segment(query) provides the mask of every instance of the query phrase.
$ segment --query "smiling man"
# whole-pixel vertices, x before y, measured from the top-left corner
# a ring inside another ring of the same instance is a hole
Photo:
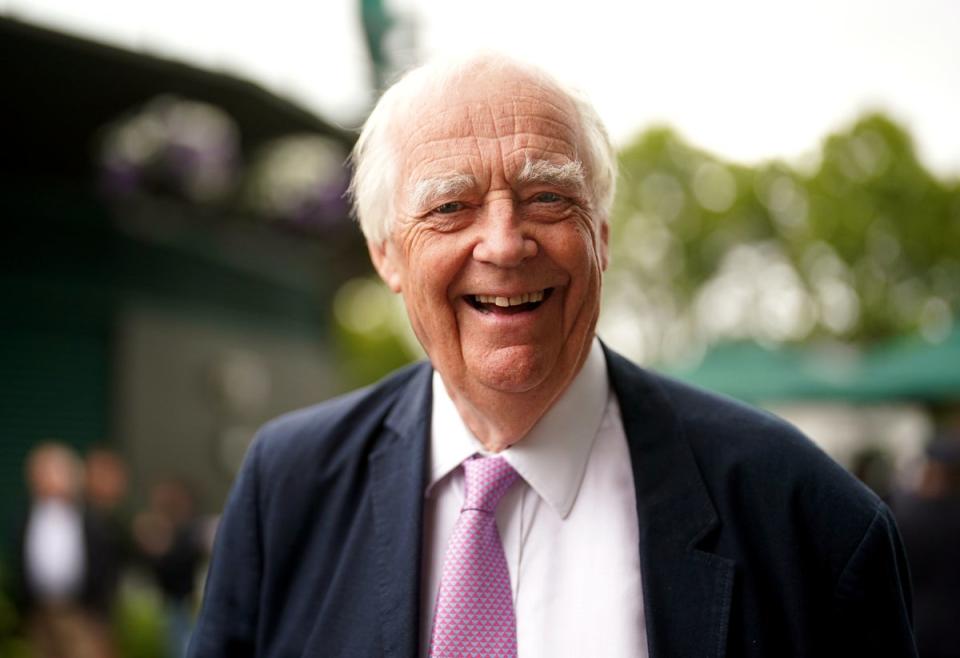
[[[388,286],[403,297],[409,319],[429,358],[369,388],[279,419],[265,426],[253,444],[224,514],[191,655],[197,658],[316,656],[599,656],[606,657],[914,655],[908,581],[898,533],[886,506],[789,426],[767,415],[646,372],[604,347],[595,336],[615,177],[615,159],[604,128],[587,102],[540,71],[494,55],[415,69],[384,94],[365,126],[354,151],[353,197],[374,265]]]
[[[599,311],[601,274],[607,262],[607,199],[588,187],[582,153],[587,142],[575,102],[532,71],[521,77],[501,64],[480,67],[470,73],[471,84],[436,83],[386,131],[396,130],[395,185],[391,200],[393,215],[387,240],[369,242],[373,262],[388,285],[403,296],[411,324],[469,428],[489,450],[499,452],[522,438],[567,387],[587,358]],[[590,160],[590,169],[605,168],[602,194],[608,196],[612,177],[611,156]],[[358,176],[365,175],[363,154],[370,141],[362,141]]]

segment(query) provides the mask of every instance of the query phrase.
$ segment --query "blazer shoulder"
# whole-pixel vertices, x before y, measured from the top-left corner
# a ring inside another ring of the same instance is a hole
[[[763,507],[794,511],[808,517],[826,516],[835,521],[845,521],[865,530],[883,504],[875,494],[855,478],[798,429],[783,419],[769,412],[639,367],[611,351],[607,359],[621,406],[635,405],[634,415],[642,426],[651,425],[688,446],[700,475],[717,505],[729,503],[745,512]]]
[[[303,460],[322,455],[325,460],[336,460],[365,446],[364,437],[371,439],[380,434],[386,418],[397,406],[399,401],[411,386],[416,386],[416,380],[430,377],[430,363],[420,362],[403,368],[368,386],[311,406],[286,413],[266,423],[258,432],[254,440],[254,445],[265,468],[303,465]]]
[[[865,524],[873,517],[881,503],[879,498],[794,425],[768,411],[658,375],[654,375],[680,416],[680,425],[704,472],[716,471],[745,478],[759,486],[787,491],[802,490],[825,503],[832,498],[842,497],[845,501],[839,506],[859,515]]]
[[[795,458],[817,460],[826,454],[796,427],[784,419],[768,411],[716,393],[702,389],[657,373],[649,373],[672,406],[684,433],[693,442],[722,442],[725,451],[744,451],[754,457],[766,456],[767,450],[778,454],[785,451]]]
[[[695,451],[720,450],[732,459],[741,458],[762,459],[786,453],[792,458],[820,462],[824,459],[831,461],[814,443],[795,427],[783,419],[767,411],[644,368],[613,352],[608,352],[608,361],[615,389],[618,393],[621,405],[638,405],[645,419],[655,418],[657,426],[686,437]]]

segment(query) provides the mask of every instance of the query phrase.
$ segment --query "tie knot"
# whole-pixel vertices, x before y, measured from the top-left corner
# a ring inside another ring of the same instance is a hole
[[[517,473],[504,458],[499,457],[476,457],[466,460],[463,464],[465,475],[465,490],[463,510],[473,509],[493,513],[499,501],[516,478]]]

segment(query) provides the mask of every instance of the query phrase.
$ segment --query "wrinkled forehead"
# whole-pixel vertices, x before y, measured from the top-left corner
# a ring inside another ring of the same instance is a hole
[[[580,160],[581,129],[573,102],[549,82],[523,73],[490,71],[466,75],[437,84],[426,90],[412,102],[395,127],[394,137],[402,181],[451,173],[483,174],[493,161],[499,161],[506,175],[519,172],[527,159],[546,160],[559,164]]]

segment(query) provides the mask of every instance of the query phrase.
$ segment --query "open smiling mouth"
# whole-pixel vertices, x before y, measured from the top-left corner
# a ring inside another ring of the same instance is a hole
[[[554,288],[548,288],[541,290],[510,297],[491,295],[477,294],[465,295],[467,303],[479,311],[487,313],[510,314],[520,313],[535,310],[552,294]]]

